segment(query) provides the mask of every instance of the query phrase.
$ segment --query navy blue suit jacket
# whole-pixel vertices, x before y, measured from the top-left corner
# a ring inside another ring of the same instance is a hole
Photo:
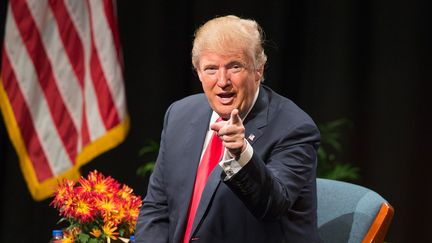
[[[307,243],[320,242],[317,229],[316,202],[316,152],[320,138],[318,130],[311,118],[291,101],[277,94],[266,86],[261,86],[257,101],[244,122],[245,134],[254,151],[251,160],[231,179],[224,181],[225,175],[219,165],[212,172],[207,183],[195,218],[191,235],[191,242],[221,243],[258,242],[282,242]],[[136,242],[182,242],[190,199],[204,141],[212,111],[205,96],[200,94],[187,97],[172,104],[166,112],[159,153],[154,171],[150,178],[148,189],[136,227]]]

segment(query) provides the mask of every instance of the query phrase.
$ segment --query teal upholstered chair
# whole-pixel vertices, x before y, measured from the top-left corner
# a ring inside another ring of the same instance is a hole
[[[392,207],[385,199],[375,192],[367,188],[350,183],[333,180],[318,178],[317,183],[318,207],[318,226],[320,234],[325,243],[342,243],[373,242],[383,242],[389,226],[392,220],[394,211]]]

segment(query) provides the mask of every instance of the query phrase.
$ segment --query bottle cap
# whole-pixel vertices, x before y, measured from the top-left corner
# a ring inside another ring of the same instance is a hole
[[[53,236],[62,236],[63,234],[63,230],[53,230],[52,233]]]

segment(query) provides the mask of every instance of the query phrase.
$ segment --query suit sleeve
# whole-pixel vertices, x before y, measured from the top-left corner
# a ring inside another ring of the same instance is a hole
[[[243,202],[252,214],[260,220],[276,220],[287,213],[293,206],[301,193],[311,182],[312,179],[315,184],[316,158],[316,154],[320,138],[318,130],[313,123],[306,122],[298,125],[283,134],[283,130],[279,126],[278,134],[282,133],[282,135],[269,142],[272,144],[266,153],[266,156],[261,156],[254,152],[251,159],[241,170],[228,180],[224,182]]]
[[[165,115],[164,126],[161,137],[161,142],[158,156],[153,173],[150,177],[147,193],[144,199],[136,225],[135,236],[137,243],[145,243],[149,242],[156,243],[167,243],[169,239],[168,238],[169,222],[167,198],[165,190],[163,174],[165,143],[165,134],[169,111],[172,108],[170,107]]]

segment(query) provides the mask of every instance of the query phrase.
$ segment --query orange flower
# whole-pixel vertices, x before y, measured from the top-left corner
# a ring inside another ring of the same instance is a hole
[[[112,225],[114,224],[111,222],[107,222],[107,224],[106,222],[102,228],[104,235],[108,238],[112,238],[110,239],[116,240],[117,238],[116,236],[120,233],[114,231],[118,228]]]
[[[92,184],[87,180],[83,177],[81,177],[78,181],[79,186],[76,189],[77,193],[89,194],[93,191]]]
[[[128,211],[130,215],[131,216],[133,221],[136,221],[139,215],[139,212],[142,205],[142,201],[140,197],[135,196],[131,196],[131,200],[129,204]]]
[[[114,179],[110,177],[106,177],[106,179],[100,172],[99,174],[96,170],[94,171],[89,173],[88,178],[88,180],[92,187],[93,191],[97,194],[109,195],[109,196],[118,191],[120,186]]]
[[[116,213],[112,215],[111,219],[108,220],[111,221],[115,224],[113,225],[117,225],[121,223],[126,221],[127,216],[127,212],[121,207],[119,207],[119,209]]]
[[[114,199],[106,198],[102,199],[96,199],[96,206],[98,210],[104,219],[105,221],[117,213],[118,213],[118,208],[117,203],[115,203]]]
[[[68,237],[64,237],[62,240],[62,243],[74,243],[75,242],[75,238],[72,236],[71,237],[67,236]]]
[[[74,211],[74,202],[73,198],[68,198],[64,200],[63,205],[62,207],[61,205],[60,211],[62,215],[67,217],[71,217]]]
[[[129,201],[132,193],[134,191],[131,188],[126,185],[123,185],[121,189],[120,189],[118,193],[119,197],[126,201]]]
[[[94,214],[92,206],[92,204],[85,198],[78,197],[75,202],[74,207],[74,212],[72,213],[71,214],[80,221],[83,222],[88,222],[94,218]]]
[[[74,243],[75,241],[75,237],[80,231],[80,229],[76,227],[72,228],[69,228],[65,230],[64,231],[64,237],[62,242],[65,243]]]
[[[99,238],[100,237],[102,233],[100,229],[95,228],[94,227],[90,233],[92,235],[96,237],[97,238]]]
[[[136,221],[139,215],[140,210],[138,209],[140,208],[130,208],[128,211],[128,212],[130,219],[131,222]]]
[[[70,198],[73,193],[73,190],[75,183],[72,181],[66,179],[59,183],[59,184],[55,193],[54,194],[54,199],[51,203],[50,205],[54,205],[54,207],[59,208],[60,208],[63,203]]]

